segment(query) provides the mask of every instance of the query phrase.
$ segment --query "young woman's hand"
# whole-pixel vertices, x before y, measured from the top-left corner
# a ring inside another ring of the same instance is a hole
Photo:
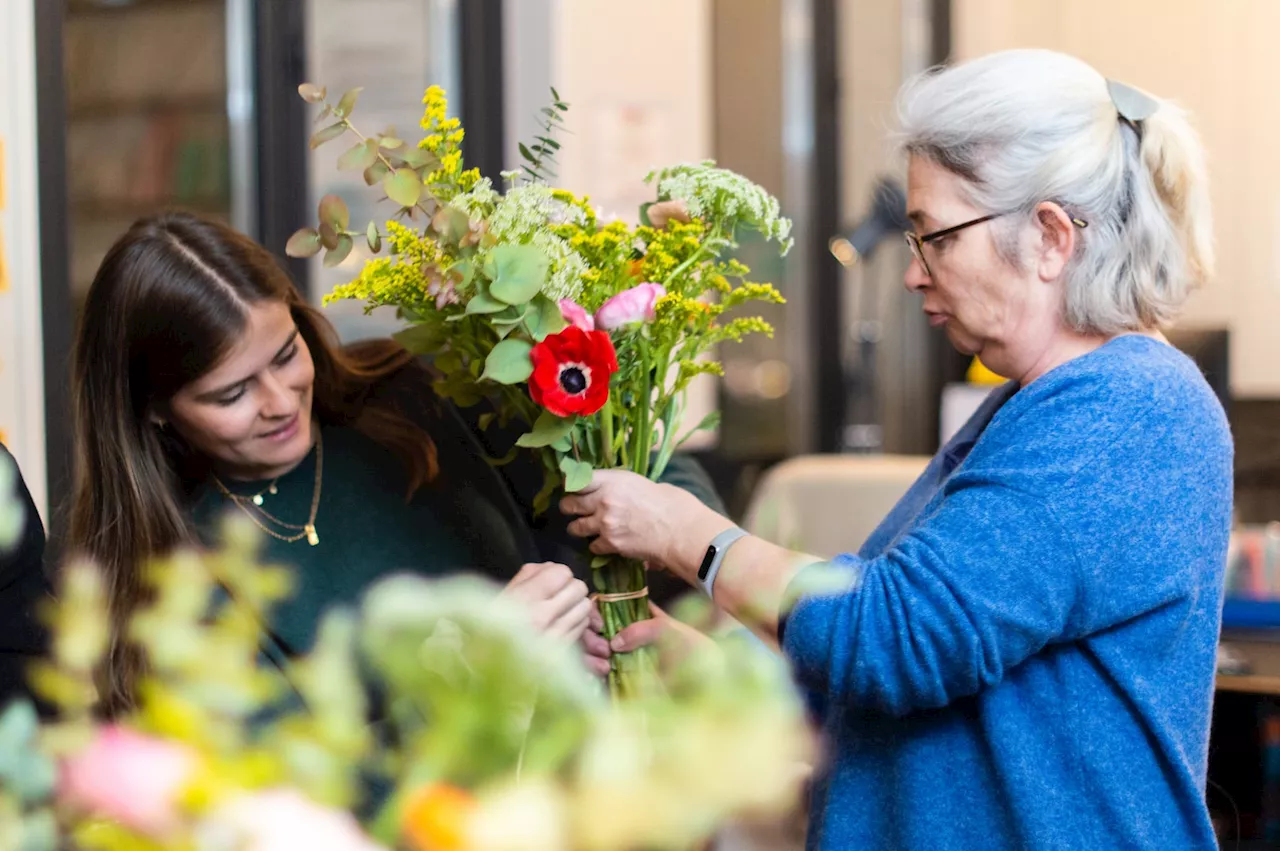
[[[534,626],[545,633],[576,642],[588,627],[592,604],[588,597],[588,589],[585,583],[575,577],[569,567],[555,563],[525,564],[503,590],[502,595],[523,604],[530,613]]]

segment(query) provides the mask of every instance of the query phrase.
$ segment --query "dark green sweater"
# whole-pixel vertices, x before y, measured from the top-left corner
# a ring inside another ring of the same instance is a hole
[[[567,535],[566,521],[554,507],[544,517],[535,517],[530,505],[543,480],[536,464],[519,461],[496,469],[485,458],[505,453],[504,436],[489,431],[481,437],[473,424],[479,410],[461,411],[434,396],[428,373],[415,365],[389,380],[379,393],[425,429],[436,444],[441,473],[406,502],[407,483],[403,463],[391,452],[348,426],[322,426],[323,473],[316,525],[319,543],[312,547],[305,538],[291,543],[264,535],[264,560],[296,569],[295,593],[269,618],[273,637],[287,655],[310,649],[322,613],[333,605],[357,605],[365,589],[381,577],[403,571],[436,577],[469,570],[505,583],[524,562],[546,560],[567,562],[585,580],[590,570],[583,543]],[[278,480],[276,494],[264,494],[262,509],[286,522],[300,527],[307,521],[315,488],[315,450],[296,468]],[[192,514],[202,540],[213,546],[218,539],[218,525],[224,513],[241,511],[210,482],[197,490]],[[676,459],[664,479],[687,489],[714,507],[722,508],[700,467],[690,458]],[[265,490],[269,482],[223,482],[233,493],[249,495]],[[659,593],[655,583],[655,596],[661,601],[679,589],[678,585]],[[288,535],[297,531],[272,525],[273,530]]]

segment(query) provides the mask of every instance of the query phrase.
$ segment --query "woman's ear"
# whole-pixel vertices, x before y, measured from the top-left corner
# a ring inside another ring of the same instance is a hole
[[[1076,229],[1071,218],[1057,203],[1043,202],[1035,210],[1036,219],[1040,234],[1037,256],[1037,272],[1042,281],[1049,283],[1057,281],[1062,275],[1074,252],[1076,235]]]

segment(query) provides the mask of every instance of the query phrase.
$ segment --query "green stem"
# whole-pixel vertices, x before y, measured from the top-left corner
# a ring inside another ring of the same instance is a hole
[[[701,260],[703,253],[718,257],[718,251],[707,247],[718,243],[721,238],[720,230],[717,226],[704,245],[696,252],[676,267],[663,281],[664,290],[678,276]]]
[[[651,480],[656,481],[661,477],[676,447],[676,433],[679,428],[682,417],[679,408],[679,395],[673,395],[666,403],[664,412],[661,417],[664,424],[664,432],[662,444],[650,473]]]
[[[614,451],[613,442],[614,438],[613,403],[612,392],[599,414],[601,421],[602,445],[602,466],[611,469],[614,465]]]
[[[652,375],[647,367],[649,351],[648,343],[642,332],[638,338],[640,353],[639,361],[642,367],[641,391],[636,401],[636,422],[634,435],[635,445],[632,470],[641,475],[647,475],[649,467],[649,457],[652,438],[652,423],[650,418],[652,411]]]

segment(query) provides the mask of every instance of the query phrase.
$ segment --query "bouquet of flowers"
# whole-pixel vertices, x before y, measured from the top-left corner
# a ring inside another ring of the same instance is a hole
[[[351,121],[359,89],[329,105],[324,88],[304,84],[299,91],[307,101],[324,104],[313,146],[350,134],[357,143],[340,157],[338,167],[356,169],[397,208],[394,219],[353,232],[345,202],[331,194],[320,201],[318,226],[297,231],[287,249],[297,257],[324,252],[327,265],[343,261],[360,238],[375,255],[357,277],[325,298],[363,300],[369,307],[392,306],[409,325],[397,338],[410,350],[433,356],[441,393],[466,407],[488,399],[495,409],[480,421],[518,421],[525,430],[513,451],[537,453],[547,478],[534,507],[545,510],[556,487],[572,492],[588,486],[594,469],[622,468],[657,479],[675,451],[694,431],[715,426],[716,416],[685,424],[686,390],[697,375],[723,373],[710,355],[718,344],[773,330],[757,315],[726,319],[727,312],[749,301],[783,302],[773,285],[748,281],[749,269],[731,257],[739,232],[751,228],[788,250],[790,225],[776,199],[746,178],[708,163],[662,168],[645,178],[655,189],[655,200],[640,210],[640,225],[602,220],[587,200],[548,184],[566,106],[554,89],[541,134],[531,147],[522,145],[525,170],[504,174],[505,193],[461,163],[463,130],[438,87],[426,90],[422,140],[413,146],[391,135],[365,135]],[[598,556],[592,563],[607,637],[649,615],[644,564]],[[649,657],[643,654],[617,656],[610,682],[615,694],[628,695],[648,682]]]
[[[69,565],[59,601],[52,608],[53,654],[33,671],[36,690],[60,710],[57,720],[41,724],[29,704],[13,704],[0,717],[0,847],[22,851],[294,851],[609,851],[694,847],[733,812],[776,812],[794,802],[797,763],[808,758],[810,743],[800,706],[776,657],[733,644],[687,657],[673,668],[669,693],[625,704],[608,702],[570,647],[533,630],[526,614],[481,580],[390,577],[369,591],[358,610],[328,612],[311,654],[272,661],[260,650],[261,620],[291,586],[287,571],[255,563],[255,530],[243,522],[226,527],[227,549],[211,554],[181,553],[150,568],[151,601],[130,620],[128,637],[149,660],[135,710],[108,723],[95,717],[94,670],[108,646],[108,612],[104,577],[90,564]]]

